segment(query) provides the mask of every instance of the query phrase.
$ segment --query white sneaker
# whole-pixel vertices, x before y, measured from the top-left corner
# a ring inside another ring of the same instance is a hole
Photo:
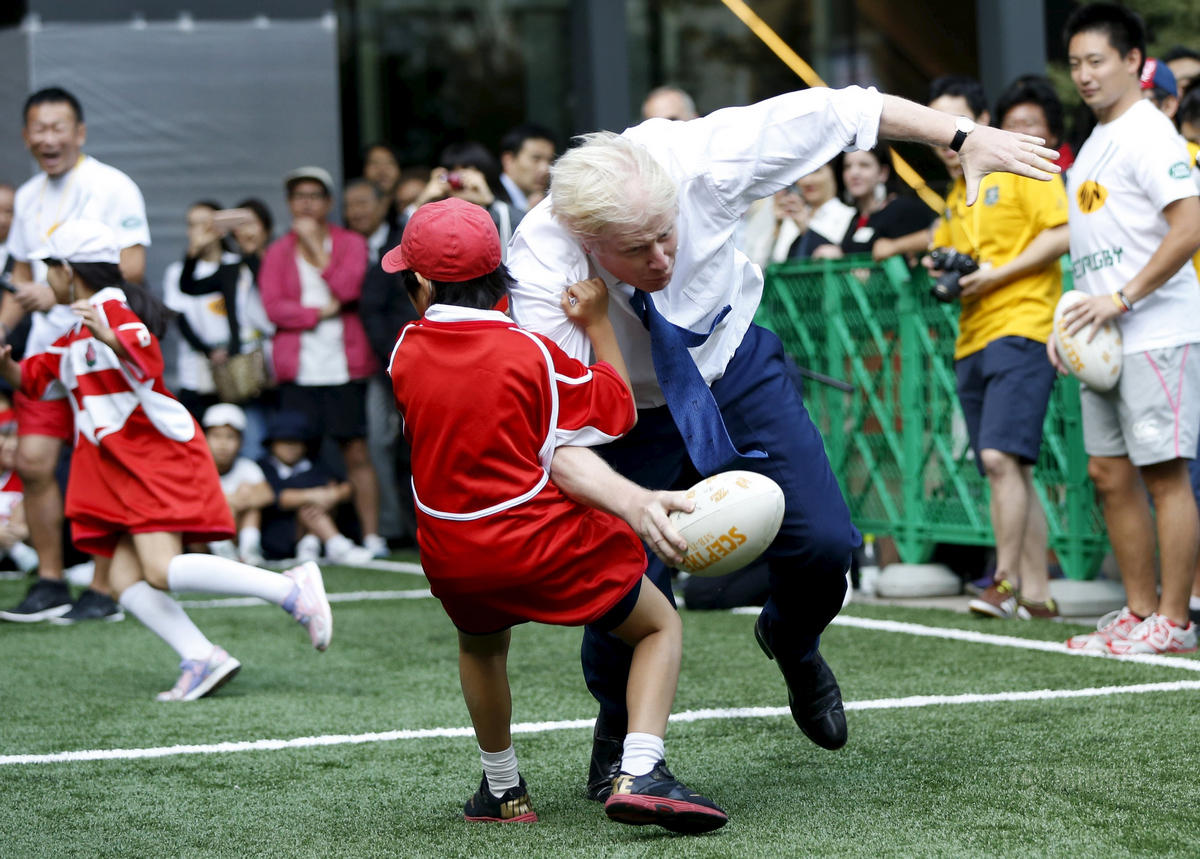
[[[389,554],[389,548],[386,539],[378,534],[367,534],[363,539],[363,547],[371,551],[374,558],[386,558]]]
[[[325,590],[320,569],[316,563],[310,561],[288,570],[282,574],[293,581],[295,588],[289,598],[292,607],[284,606],[300,624],[308,630],[312,644],[318,651],[324,651],[331,641],[333,625],[331,610]]]
[[[325,542],[325,556],[330,562],[342,565],[355,566],[374,560],[375,556],[371,549],[356,545],[343,535],[338,535]]]
[[[1186,627],[1178,625],[1169,619],[1157,613],[1153,613],[1130,631],[1127,638],[1111,640],[1108,645],[1108,651],[1116,655],[1139,654],[1189,653],[1197,650],[1198,645],[1197,641],[1196,624],[1190,621]]]
[[[1134,628],[1143,621],[1126,606],[1118,611],[1109,612],[1097,621],[1097,631],[1073,636],[1066,643],[1067,649],[1108,654],[1110,642],[1128,637]]]
[[[155,699],[161,702],[184,701],[192,701],[208,695],[233,678],[241,666],[239,661],[232,657],[220,647],[214,647],[206,660],[182,660],[180,664],[182,674],[173,688],[157,695]]]

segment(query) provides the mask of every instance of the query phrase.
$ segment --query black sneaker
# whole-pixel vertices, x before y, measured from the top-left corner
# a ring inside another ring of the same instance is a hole
[[[623,752],[624,732],[616,730],[613,719],[607,717],[602,709],[595,723],[592,750],[586,789],[588,799],[595,801],[605,801],[611,793],[613,780],[620,774],[620,765]]]
[[[112,622],[124,621],[125,614],[119,605],[109,595],[103,594],[88,588],[82,592],[71,609],[64,614],[49,619],[52,624],[69,625],[84,621],[94,620]]]
[[[14,608],[6,611],[0,611],[0,620],[22,623],[37,622],[66,614],[72,607],[72,602],[67,585],[63,581],[39,578],[30,588],[22,602]]]
[[[493,795],[488,786],[486,775],[484,775],[479,789],[464,806],[464,816],[467,821],[484,822],[537,822],[537,817],[533,809],[525,781],[520,775],[518,786],[506,790],[499,798]]]
[[[840,749],[847,741],[847,727],[840,689],[833,673],[819,652],[805,660],[794,660],[785,656],[781,659],[770,646],[765,614],[760,614],[755,626],[755,637],[765,654],[777,663],[784,676],[789,695],[789,706],[796,723],[807,737],[819,746],[831,750]]]
[[[696,793],[675,779],[667,768],[661,759],[647,775],[633,776],[623,772],[614,780],[611,795],[605,803],[605,812],[610,819],[630,825],[657,825],[674,832],[691,834],[707,832],[720,828],[728,821],[727,813],[708,798]]]

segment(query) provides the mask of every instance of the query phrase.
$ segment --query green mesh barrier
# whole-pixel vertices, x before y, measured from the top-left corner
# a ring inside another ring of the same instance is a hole
[[[805,382],[805,404],[823,437],[832,466],[860,531],[893,536],[903,562],[927,562],[936,543],[995,545],[990,522],[988,485],[976,467],[957,399],[953,362],[958,306],[939,303],[929,295],[930,279],[923,269],[912,271],[897,257],[878,265],[865,256],[837,260],[797,261],[770,267],[756,321],[775,332],[798,364],[811,375]],[[1108,547],[1101,514],[1086,474],[1087,458],[1083,448],[1078,381],[1060,377],[1054,388],[1047,413],[1041,454],[1034,470],[1034,485],[1046,515],[1050,544],[1068,578],[1093,577]],[[814,372],[854,386],[850,393],[811,377]]]

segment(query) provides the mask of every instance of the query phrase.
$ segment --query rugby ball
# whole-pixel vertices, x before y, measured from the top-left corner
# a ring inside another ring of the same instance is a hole
[[[681,569],[696,576],[716,577],[741,569],[757,558],[772,542],[780,528],[784,513],[784,496],[780,487],[768,477],[749,471],[728,471],[705,479],[688,490],[686,495],[696,503],[692,513],[675,512],[670,515],[672,523],[689,544]]]
[[[1058,356],[1071,373],[1090,388],[1099,391],[1110,391],[1117,383],[1121,369],[1123,350],[1122,339],[1119,327],[1111,320],[1103,324],[1090,344],[1087,339],[1091,326],[1085,326],[1073,335],[1067,334],[1063,314],[1071,307],[1088,296],[1079,290],[1072,290],[1063,294],[1056,307],[1053,320],[1053,335]]]

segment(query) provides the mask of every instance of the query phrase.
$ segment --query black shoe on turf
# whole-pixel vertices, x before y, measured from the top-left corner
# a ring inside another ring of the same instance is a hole
[[[124,620],[125,614],[119,605],[108,595],[99,593],[89,588],[82,592],[71,609],[63,615],[49,618],[51,623],[61,625],[69,625],[84,621],[94,620],[112,622],[118,622]]]
[[[12,610],[0,611],[0,620],[22,623],[33,623],[64,615],[72,608],[72,601],[66,584],[62,581],[39,578],[30,588],[22,602]]]
[[[847,741],[847,727],[840,689],[833,673],[818,651],[807,660],[794,660],[774,652],[770,644],[765,614],[760,614],[755,626],[756,640],[766,655],[777,662],[787,685],[791,712],[796,723],[807,737],[819,746],[831,750],[840,749]]]
[[[621,759],[623,754],[624,731],[618,731],[612,718],[606,717],[602,709],[595,723],[592,751],[586,788],[588,800],[605,801],[611,793],[613,780],[619,775]]]
[[[667,768],[661,759],[647,775],[633,776],[623,772],[614,780],[610,797],[605,801],[605,812],[610,819],[630,825],[657,825],[674,832],[690,834],[708,832],[722,827],[728,820],[727,814],[711,800],[693,791],[675,779]]]
[[[493,795],[488,786],[486,775],[484,775],[479,789],[464,806],[464,816],[467,821],[484,822],[537,822],[537,817],[532,807],[525,780],[520,775],[517,787],[507,789],[499,798]]]

